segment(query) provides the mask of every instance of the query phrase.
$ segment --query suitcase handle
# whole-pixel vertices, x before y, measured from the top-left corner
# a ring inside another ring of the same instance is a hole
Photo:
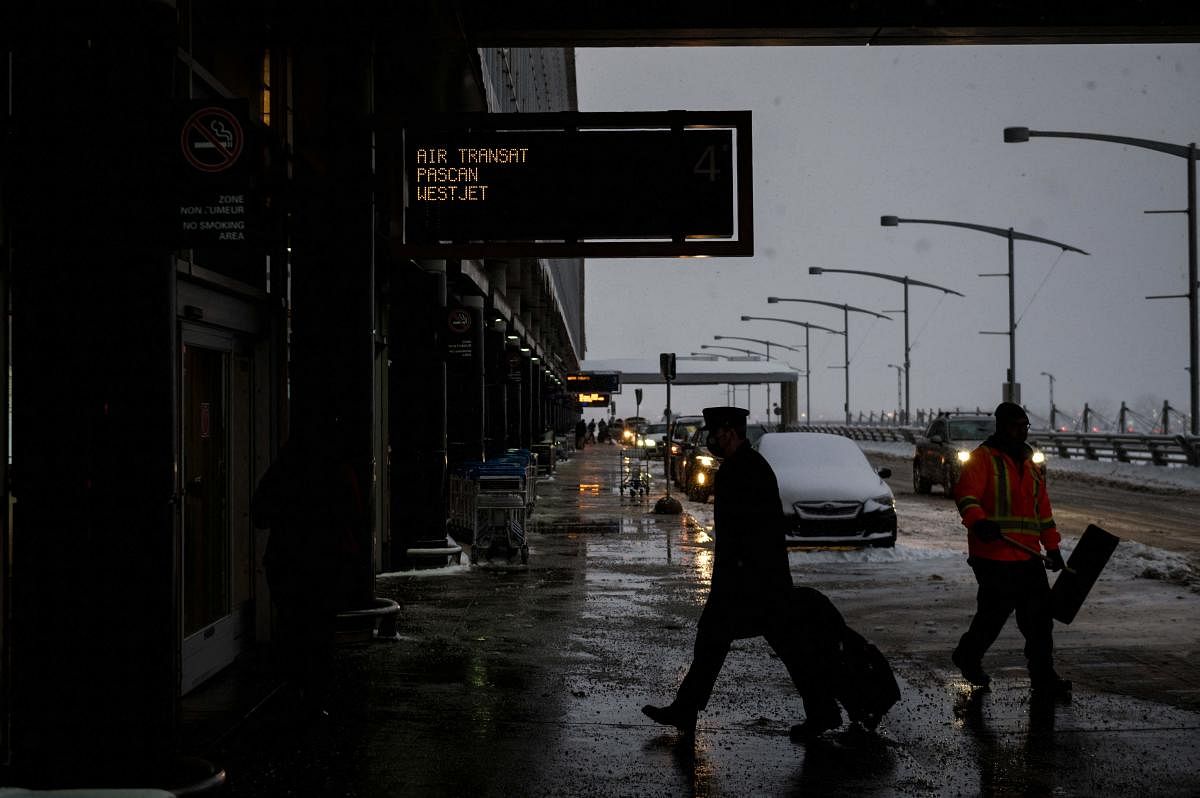
[[[1040,559],[1045,562],[1050,562],[1050,558],[1038,550],[1024,544],[1008,536],[1001,533],[1001,538],[1007,543],[1012,546],[1022,550]],[[1076,571],[1064,563],[1063,570],[1068,573],[1076,574]]]

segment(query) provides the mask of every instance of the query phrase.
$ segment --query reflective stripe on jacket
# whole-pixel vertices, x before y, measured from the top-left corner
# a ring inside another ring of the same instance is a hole
[[[1053,518],[1051,506],[1042,472],[1028,457],[1018,464],[1000,450],[984,444],[975,449],[968,460],[954,489],[954,494],[963,523],[967,530],[970,556],[993,560],[1018,561],[1030,559],[1031,555],[1001,540],[989,542],[980,541],[969,530],[974,523],[985,518],[990,519],[999,525],[1003,534],[1032,548],[1058,549],[1060,540]]]

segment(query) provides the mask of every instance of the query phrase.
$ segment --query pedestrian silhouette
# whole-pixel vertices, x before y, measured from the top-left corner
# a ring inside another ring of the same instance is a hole
[[[587,432],[587,425],[582,418],[578,420],[575,429],[575,448],[580,451],[584,448]]]
[[[271,530],[263,560],[275,612],[276,664],[283,675],[299,689],[302,709],[311,713],[323,711],[330,685],[336,614],[346,606],[359,545],[358,534],[366,521],[365,503],[356,476],[345,450],[344,432],[336,415],[328,412],[322,424],[298,425],[260,481],[251,504],[254,525]]]
[[[746,440],[747,410],[730,406],[703,409],[709,451],[724,459],[717,474],[714,496],[715,550],[710,592],[697,627],[693,661],[671,704],[664,707],[646,705],[641,711],[656,722],[676,727],[689,736],[694,733],[698,713],[704,710],[733,640],[762,636],[783,662],[804,701],[806,720],[792,730],[795,739],[808,740],[842,724],[841,713],[828,684],[821,684],[830,661],[807,648],[807,642],[797,632],[792,609],[792,585],[785,540],[784,518],[775,474],[768,463]]]

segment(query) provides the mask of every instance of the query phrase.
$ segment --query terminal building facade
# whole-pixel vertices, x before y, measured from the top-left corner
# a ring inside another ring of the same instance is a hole
[[[347,609],[371,605],[375,573],[416,566],[408,551],[447,545],[445,487],[448,466],[536,445],[572,427],[579,413],[562,386],[584,355],[584,276],[582,259],[417,260],[399,245],[406,198],[400,138],[406,120],[447,112],[520,113],[576,110],[574,55],[570,48],[485,48],[472,43],[451,3],[239,3],[232,0],[124,0],[57,14],[53,6],[3,12],[4,143],[0,165],[0,294],[9,312],[1,348],[8,360],[11,432],[3,554],[2,740],[11,784],[92,785],[172,755],[178,739],[181,699],[241,657],[261,655],[273,637],[270,598],[261,563],[267,532],[251,525],[250,503],[257,481],[294,430],[344,437],[369,506]]]

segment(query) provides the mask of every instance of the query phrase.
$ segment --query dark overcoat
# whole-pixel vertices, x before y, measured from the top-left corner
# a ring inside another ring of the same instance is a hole
[[[786,602],[792,584],[785,539],[785,525],[776,477],[769,463],[746,441],[734,453],[723,461],[717,473],[714,494],[715,555],[707,614],[715,613],[725,619],[742,617],[753,620],[775,610]]]

